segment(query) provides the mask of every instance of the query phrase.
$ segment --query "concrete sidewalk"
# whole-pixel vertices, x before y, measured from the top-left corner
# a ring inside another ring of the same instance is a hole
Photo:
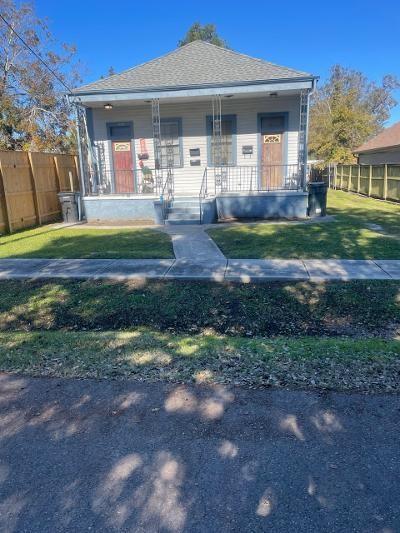
[[[158,259],[135,260],[109,259],[60,259],[56,260],[42,259],[0,259],[0,279],[80,278],[87,279],[110,279],[123,280],[139,278],[144,279],[169,279],[227,281],[247,283],[255,281],[260,282],[274,280],[352,280],[357,279],[380,280],[400,280],[400,260],[290,260],[272,259],[268,260],[248,259],[228,259],[215,257],[207,259]]]
[[[160,383],[146,384],[131,381],[28,378],[2,374],[0,378],[0,530],[6,532],[52,533],[60,532],[193,533],[246,532],[346,533],[353,532],[394,533],[400,531],[399,397],[394,395],[337,394],[330,392],[310,392],[181,385]]]

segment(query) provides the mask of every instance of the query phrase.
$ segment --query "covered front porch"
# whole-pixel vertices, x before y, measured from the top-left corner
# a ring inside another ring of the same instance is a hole
[[[207,94],[186,95],[168,94],[148,99],[117,95],[87,95],[76,100],[84,210],[88,221],[117,221],[152,220],[158,223],[210,223],[218,220],[250,218],[301,218],[306,216],[307,204],[306,181],[306,151],[310,82],[295,82],[248,90],[230,87],[230,91],[210,89]]]

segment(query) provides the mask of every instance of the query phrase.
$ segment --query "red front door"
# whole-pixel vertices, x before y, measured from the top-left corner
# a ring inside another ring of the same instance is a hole
[[[114,168],[115,190],[116,193],[135,193],[135,185],[133,165],[132,148],[130,141],[112,141],[112,147]]]

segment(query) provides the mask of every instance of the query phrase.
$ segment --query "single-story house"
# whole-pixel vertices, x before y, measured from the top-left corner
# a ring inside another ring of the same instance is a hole
[[[361,164],[373,165],[390,164],[400,164],[400,122],[397,122],[366,142],[354,151],[354,153],[358,158],[358,163]]]
[[[234,218],[305,217],[307,209],[306,175],[309,98],[317,80],[313,75],[277,65],[201,41],[195,41],[156,59],[74,90],[69,99],[77,108],[83,207],[88,220],[119,221],[152,219],[159,223],[181,223],[212,222],[218,219]]]

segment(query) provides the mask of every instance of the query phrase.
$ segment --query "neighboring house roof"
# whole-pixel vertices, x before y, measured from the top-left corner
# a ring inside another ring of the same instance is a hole
[[[80,87],[73,93],[104,92],[112,92],[128,90],[133,91],[151,90],[163,88],[174,88],[230,85],[247,82],[252,83],[273,80],[315,78],[311,74],[281,66],[208,43],[201,41],[194,41],[163,56],[127,70],[123,72]]]
[[[381,149],[385,149],[400,146],[400,122],[398,122],[387,128],[380,133],[353,151],[358,154],[363,152],[372,151],[378,151]]]

